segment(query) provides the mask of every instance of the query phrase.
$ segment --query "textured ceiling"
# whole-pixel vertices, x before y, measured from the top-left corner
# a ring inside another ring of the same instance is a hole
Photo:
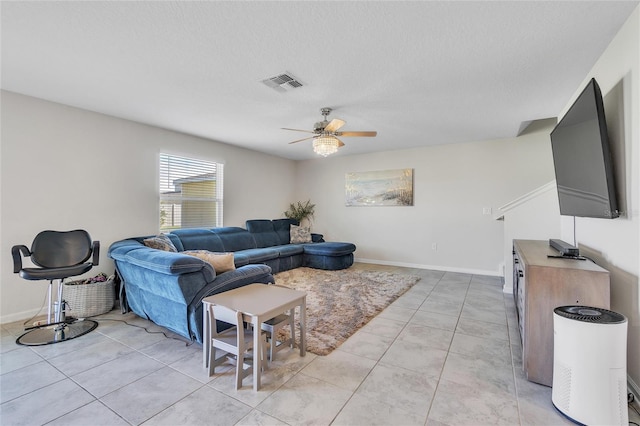
[[[314,122],[321,120],[320,107],[334,107],[332,115],[348,122],[341,130],[378,130],[377,138],[346,138],[338,156],[430,145],[515,137],[523,122],[557,116],[616,33],[637,5],[637,1],[398,2],[334,1],[275,2],[1,2],[2,35],[2,89],[36,97],[207,138],[292,159],[314,158],[310,141],[288,145],[306,134],[279,129],[285,127],[311,130]],[[286,71],[299,78],[305,86],[280,94],[260,81]]]

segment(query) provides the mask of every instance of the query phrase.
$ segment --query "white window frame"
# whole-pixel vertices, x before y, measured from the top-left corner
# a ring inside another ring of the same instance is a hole
[[[159,226],[161,232],[167,232],[175,229],[201,227],[207,227],[211,228],[223,226],[223,208],[224,164],[217,162],[187,157],[161,152],[159,158]]]

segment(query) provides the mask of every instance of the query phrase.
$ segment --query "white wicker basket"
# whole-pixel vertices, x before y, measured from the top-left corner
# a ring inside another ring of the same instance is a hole
[[[63,284],[63,299],[67,302],[66,315],[78,318],[84,318],[99,315],[108,312],[114,307],[115,299],[115,282],[112,277],[106,281],[86,284],[72,284],[72,282]]]

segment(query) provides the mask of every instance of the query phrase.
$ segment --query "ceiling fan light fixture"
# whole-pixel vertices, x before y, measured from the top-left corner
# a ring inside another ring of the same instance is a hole
[[[313,144],[313,149],[315,153],[326,157],[337,152],[340,145],[340,141],[336,138],[330,135],[322,135],[314,139]]]

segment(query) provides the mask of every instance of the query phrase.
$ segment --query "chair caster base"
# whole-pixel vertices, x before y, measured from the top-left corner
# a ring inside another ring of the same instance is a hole
[[[54,324],[45,324],[32,329],[26,332],[16,339],[16,343],[20,345],[31,346],[37,346],[57,343],[73,339],[88,333],[95,329],[98,325],[97,321],[89,320],[80,320],[82,321],[65,322]]]

